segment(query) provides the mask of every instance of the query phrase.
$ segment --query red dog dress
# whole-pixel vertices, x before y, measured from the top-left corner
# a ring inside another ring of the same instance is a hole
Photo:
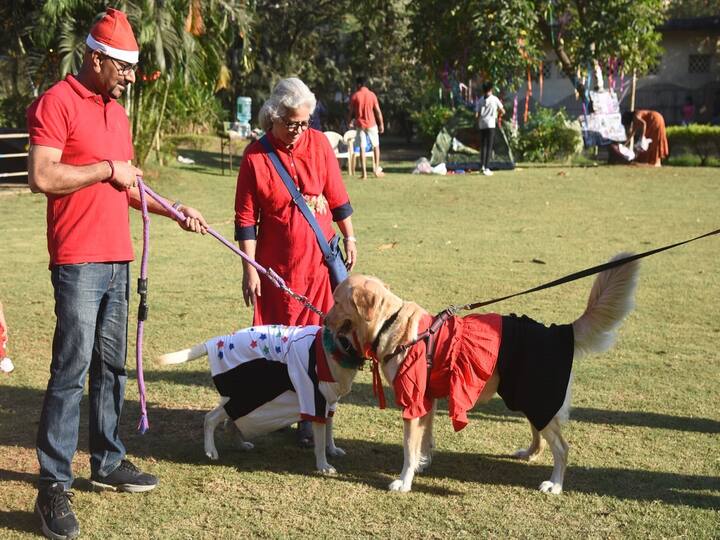
[[[509,409],[523,412],[538,430],[542,430],[562,406],[570,377],[574,346],[572,325],[552,325],[547,327],[525,316],[489,314],[474,314],[464,317],[450,316],[437,332],[432,367],[429,372],[426,360],[426,341],[420,341],[411,347],[393,382],[397,404],[403,408],[403,419],[423,417],[430,409],[432,400],[447,397],[449,414],[455,431],[463,429],[468,423],[467,412],[473,407],[497,365],[500,376],[498,392]],[[432,317],[426,314],[419,323],[418,334],[424,332],[432,323]]]

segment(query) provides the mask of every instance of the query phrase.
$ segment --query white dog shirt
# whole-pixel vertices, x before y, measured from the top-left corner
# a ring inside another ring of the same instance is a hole
[[[242,418],[266,424],[269,431],[302,419],[323,423],[334,412],[338,399],[322,346],[322,340],[318,339],[322,326],[294,326],[270,325],[247,328],[226,336],[215,337],[205,343],[209,359],[211,374],[220,395],[231,398],[225,405],[226,412],[236,423]],[[250,432],[265,433],[265,427],[253,425],[241,429],[246,437],[251,437]]]

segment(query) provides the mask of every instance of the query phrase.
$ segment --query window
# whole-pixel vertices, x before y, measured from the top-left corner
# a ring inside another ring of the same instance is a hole
[[[662,68],[662,56],[658,56],[660,57],[657,57],[654,65],[650,67],[647,74],[650,75],[657,75],[661,72]]]
[[[550,79],[552,76],[553,61],[549,60],[544,62],[542,68],[543,77],[546,79]]]
[[[710,72],[711,55],[707,54],[691,54],[688,58],[688,74],[702,74]]]
[[[552,76],[552,68],[554,63],[551,59],[542,63],[542,75],[543,79],[550,79]],[[540,76],[540,65],[533,67],[531,71],[532,82],[539,82]]]

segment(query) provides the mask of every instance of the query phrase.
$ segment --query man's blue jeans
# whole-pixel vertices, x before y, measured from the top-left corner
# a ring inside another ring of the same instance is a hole
[[[119,437],[119,425],[127,377],[125,369],[127,338],[129,283],[129,263],[86,263],[73,265],[57,265],[52,267],[51,276],[54,289],[56,325],[53,343],[50,376],[43,404],[37,439],[37,453],[40,466],[39,486],[43,487],[57,481],[69,489],[73,480],[71,462],[77,447],[80,416],[80,405],[86,376],[90,373],[89,392],[90,405],[89,438],[91,473],[103,477],[115,470],[125,455],[125,449]]]

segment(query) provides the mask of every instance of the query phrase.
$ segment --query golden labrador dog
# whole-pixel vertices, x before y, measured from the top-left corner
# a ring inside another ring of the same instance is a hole
[[[619,325],[633,307],[639,264],[633,261],[600,273],[594,281],[584,313],[571,324],[545,326],[527,317],[473,314],[464,317],[448,316],[430,337],[426,333],[435,319],[416,303],[404,301],[393,293],[377,278],[353,274],[337,287],[334,293],[335,304],[323,322],[337,339],[344,339],[359,355],[376,359],[387,382],[394,388],[396,401],[403,410],[404,426],[404,462],[400,477],[389,485],[391,491],[410,491],[415,473],[423,470],[431,463],[433,444],[432,425],[437,399],[447,397],[449,414],[456,432],[467,424],[467,413],[477,402],[486,403],[497,392],[510,409],[522,411],[531,423],[532,439],[529,448],[516,451],[514,457],[532,462],[548,443],[555,461],[551,477],[540,485],[541,492],[557,494],[562,492],[569,448],[560,428],[569,418],[572,362],[586,354],[604,352],[613,345]],[[612,260],[628,256],[621,253]]]

